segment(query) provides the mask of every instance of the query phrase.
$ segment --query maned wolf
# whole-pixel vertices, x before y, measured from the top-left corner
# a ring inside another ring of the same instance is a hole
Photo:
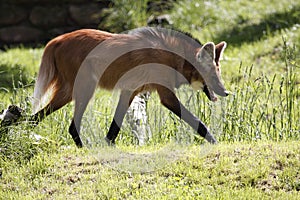
[[[159,28],[144,27],[131,31],[127,34],[114,34],[98,30],[86,29],[76,31],[59,36],[49,42],[44,51],[34,91],[34,106],[35,114],[30,117],[36,124],[45,117],[73,100],[75,101],[75,109],[69,132],[78,147],[83,145],[79,135],[82,116],[97,86],[109,90],[117,89],[121,91],[120,97],[112,123],[105,139],[110,145],[114,144],[121,127],[124,116],[133,99],[138,93],[148,91],[157,91],[162,104],[191,126],[210,143],[217,143],[216,139],[210,133],[202,121],[189,112],[181,103],[175,95],[174,90],[183,84],[190,84],[197,89],[202,89],[211,101],[217,101],[215,93],[221,96],[227,96],[228,94],[220,80],[220,66],[219,59],[226,46],[225,41],[216,45],[211,42],[201,45],[199,41],[192,38],[181,32]],[[41,105],[47,93],[49,97],[46,105]]]

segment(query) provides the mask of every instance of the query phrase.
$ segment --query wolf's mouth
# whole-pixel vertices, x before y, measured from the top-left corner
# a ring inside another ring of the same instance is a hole
[[[212,90],[208,89],[210,88],[206,85],[205,84],[203,90],[205,94],[206,94],[209,99],[209,100],[213,101],[217,101],[217,97],[216,97],[214,92]]]

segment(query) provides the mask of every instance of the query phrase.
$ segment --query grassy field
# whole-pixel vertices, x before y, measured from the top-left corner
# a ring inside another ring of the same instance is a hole
[[[194,146],[185,147],[185,150],[168,160],[168,165],[149,172],[124,172],[119,159],[124,158],[133,160],[132,151],[120,155],[116,149],[109,149],[109,152],[101,149],[97,152],[85,149],[81,150],[73,148],[61,148],[55,153],[37,155],[28,162],[16,168],[14,167],[6,169],[1,181],[0,199],[7,199],[136,199],[295,199],[299,199],[299,185],[300,147],[299,142],[284,142],[278,143],[268,142],[221,144],[207,152],[199,153],[199,146]],[[144,160],[136,154],[134,159],[141,164]],[[106,159],[117,153],[118,160]],[[131,162],[127,165],[133,168],[137,166]],[[166,159],[168,155],[160,158]]]
[[[190,110],[207,124],[220,142],[217,146],[206,145],[202,138],[197,137],[192,129],[174,115],[159,105],[159,100],[156,94],[151,95],[148,105],[149,123],[154,136],[145,146],[139,147],[129,125],[125,123],[119,135],[116,148],[105,147],[77,149],[67,131],[72,115],[73,108],[72,103],[50,116],[34,129],[30,129],[26,122],[10,128],[5,134],[0,131],[0,199],[175,199],[299,199],[300,181],[300,108],[299,104],[300,94],[300,46],[300,3],[284,0],[279,2],[271,0],[261,2],[253,1],[189,1],[180,1],[170,10],[164,11],[171,16],[173,26],[191,33],[204,43],[208,41],[227,41],[228,45],[222,61],[222,76],[226,86],[233,94],[212,104],[201,92],[194,92],[190,87],[182,87],[176,92],[180,99]],[[35,79],[43,49],[19,47],[0,51],[0,111],[11,104],[20,105],[28,114],[32,112],[30,103]],[[98,91],[84,116],[82,134],[83,138],[92,138],[92,142],[98,142],[106,135],[116,104],[117,93],[112,94],[106,91]],[[115,9],[106,11],[111,14],[105,19],[105,28],[120,31],[146,25],[146,19],[152,14],[145,11],[146,1],[136,1],[130,5],[123,0],[116,0]],[[129,18],[124,18],[126,13],[130,13]]]

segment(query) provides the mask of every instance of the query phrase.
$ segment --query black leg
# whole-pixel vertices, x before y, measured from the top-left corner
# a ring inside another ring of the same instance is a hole
[[[182,119],[198,132],[198,134],[205,138],[207,141],[213,144],[217,143],[217,140],[211,134],[208,129],[202,121],[195,116],[183,106],[174,93],[174,92],[166,88],[159,88],[158,91],[161,101],[161,103],[180,118]]]
[[[119,126],[114,118],[110,126],[110,128],[105,139],[108,144],[109,145],[113,145],[115,144],[115,140],[120,130],[120,127],[118,127],[122,125],[120,123]]]
[[[83,145],[83,144],[80,138],[79,134],[75,125],[75,123],[73,119],[72,120],[71,124],[69,128],[69,132],[71,135],[77,147],[81,148]]]
[[[79,72],[78,73],[74,84],[73,91],[73,98],[75,102],[75,105],[74,116],[71,123],[69,128],[69,132],[78,148],[83,146],[83,144],[80,138],[80,132],[81,122],[84,112],[86,109],[89,102],[92,97],[97,85],[98,81],[97,79],[92,78],[91,73],[87,68],[84,67],[79,70],[84,70]],[[90,78],[85,78],[88,77]]]
[[[56,110],[51,109],[51,108],[48,104],[47,106],[35,114],[31,116],[30,115],[29,121],[33,127],[37,126],[39,123],[40,122],[47,116],[51,114],[51,113],[55,111]]]
[[[122,91],[120,97],[117,107],[115,112],[114,117],[109,130],[105,139],[108,144],[110,145],[114,145],[115,143],[115,139],[116,139],[122,125],[124,117],[129,107],[134,96],[132,94],[134,93],[127,91]]]

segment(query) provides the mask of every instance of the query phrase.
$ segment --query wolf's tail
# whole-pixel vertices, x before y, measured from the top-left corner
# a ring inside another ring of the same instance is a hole
[[[58,76],[57,69],[55,63],[55,45],[47,45],[44,52],[41,63],[37,79],[35,85],[34,89],[33,102],[33,110],[35,114],[41,107],[45,102],[44,101],[46,94],[50,97],[50,102],[56,87]]]

